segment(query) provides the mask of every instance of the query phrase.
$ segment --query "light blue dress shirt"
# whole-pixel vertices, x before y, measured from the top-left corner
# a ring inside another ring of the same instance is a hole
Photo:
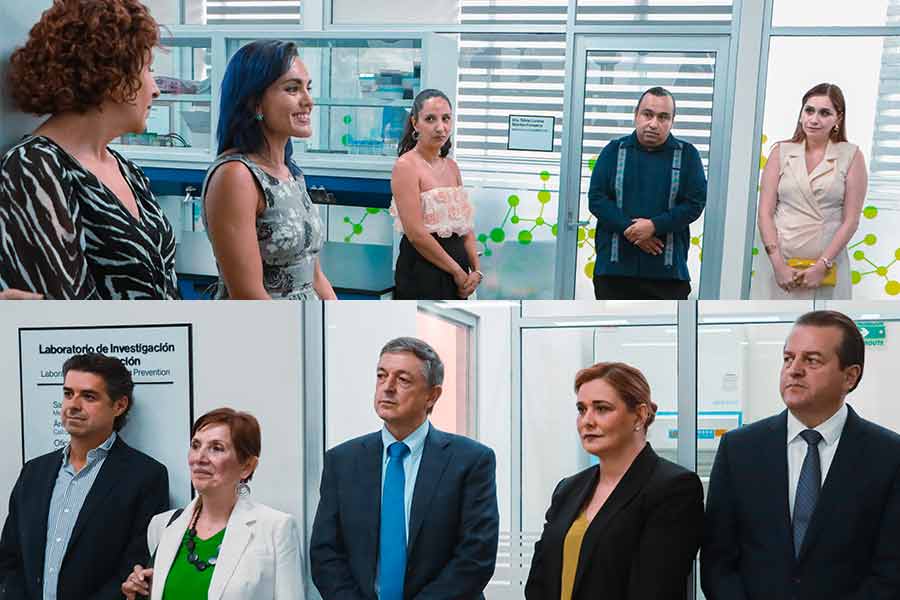
[[[404,498],[406,531],[408,540],[409,525],[413,495],[418,472],[423,453],[425,440],[429,429],[429,422],[426,418],[424,423],[401,441],[410,449],[410,453],[403,460],[405,480]],[[381,476],[382,494],[387,466],[389,461],[387,449],[390,445],[398,440],[384,427],[382,431],[383,451],[382,472]]]
[[[45,553],[43,585],[43,600],[56,600],[59,572],[79,514],[109,452],[118,437],[114,431],[100,446],[88,452],[85,466],[77,473],[69,461],[70,445],[64,447],[62,453],[62,463],[52,493],[48,517],[48,526]]]
[[[408,543],[409,526],[412,501],[419,468],[424,449],[424,445],[429,429],[429,422],[426,418],[423,424],[402,440],[411,451],[403,460],[404,474],[405,478],[404,495],[405,523]],[[398,441],[384,426],[382,430],[383,453],[381,482],[383,495],[384,480],[389,459],[387,448],[393,443]],[[380,571],[380,565],[376,565],[375,590],[376,594],[380,599],[380,592],[378,584]]]

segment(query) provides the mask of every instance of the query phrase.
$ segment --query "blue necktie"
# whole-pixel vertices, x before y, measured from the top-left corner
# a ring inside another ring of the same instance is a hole
[[[386,470],[382,495],[379,558],[379,591],[381,600],[402,600],[406,565],[406,555],[407,547],[405,513],[405,476],[402,459],[411,451],[403,442],[394,442],[387,449],[389,460]]]
[[[822,435],[815,430],[807,429],[799,434],[808,445],[807,452],[802,465],[795,497],[793,516],[793,528],[795,557],[799,555],[802,544],[816,505],[821,485],[821,469],[818,445],[823,439]]]

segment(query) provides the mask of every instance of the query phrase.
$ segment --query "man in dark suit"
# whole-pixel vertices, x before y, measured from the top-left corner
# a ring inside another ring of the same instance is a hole
[[[374,403],[376,413],[384,422],[383,430],[348,441],[326,452],[318,506],[309,547],[313,581],[324,600],[339,599],[397,600],[410,599],[481,599],[495,568],[499,528],[495,478],[494,451],[468,438],[439,431],[427,419],[441,392],[443,364],[431,346],[415,338],[398,338],[385,344],[378,363]]]
[[[133,383],[129,371],[118,359],[97,354],[72,356],[63,366],[64,380],[60,419],[71,440],[64,448],[30,460],[23,468],[10,497],[9,512],[0,540],[0,600],[120,600],[120,586],[136,563],[145,564],[148,557],[146,530],[152,516],[169,508],[168,474],[163,465],[126,445],[116,433],[123,427],[132,403]]]
[[[707,600],[886,600],[900,597],[900,436],[860,417],[844,401],[847,394],[854,390],[862,377],[865,346],[858,328],[847,316],[833,311],[814,311],[798,318],[785,344],[780,389],[787,411],[726,434],[721,440],[710,479],[706,514],[707,520],[700,559],[702,587]]]

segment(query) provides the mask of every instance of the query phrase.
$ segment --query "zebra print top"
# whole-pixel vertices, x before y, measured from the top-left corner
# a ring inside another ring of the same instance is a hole
[[[44,136],[29,136],[10,149],[0,163],[0,289],[13,288],[42,293],[46,299],[172,299],[178,297],[175,269],[175,238],[173,230],[153,196],[147,178],[138,167],[113,150],[109,150],[118,163],[121,173],[131,188],[140,211],[140,220],[136,219],[104,184],[59,145]]]

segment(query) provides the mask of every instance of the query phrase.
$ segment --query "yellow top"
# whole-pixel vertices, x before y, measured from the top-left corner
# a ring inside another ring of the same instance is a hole
[[[584,536],[589,524],[586,514],[583,510],[573,522],[568,531],[564,541],[562,569],[561,600],[571,600],[580,553],[582,543]]]

